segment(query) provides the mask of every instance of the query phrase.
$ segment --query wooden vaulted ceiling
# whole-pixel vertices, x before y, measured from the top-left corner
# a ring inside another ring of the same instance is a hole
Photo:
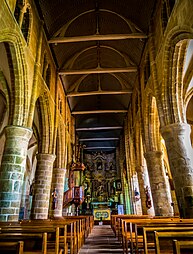
[[[150,21],[156,0],[58,0],[40,0],[36,2],[39,11],[44,20],[49,44],[53,53],[64,88],[67,95],[71,111],[75,118],[76,126],[76,130],[81,143],[86,145],[86,150],[90,152],[103,151],[113,151],[119,142],[120,134],[123,128],[124,119],[130,103],[133,89],[138,79],[139,69],[141,58],[148,34]]]

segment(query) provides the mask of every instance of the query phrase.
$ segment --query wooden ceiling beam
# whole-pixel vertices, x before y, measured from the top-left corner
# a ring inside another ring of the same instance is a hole
[[[106,141],[115,140],[119,140],[119,138],[80,138],[79,141]]]
[[[67,97],[76,97],[85,96],[100,95],[113,95],[126,94],[130,94],[133,92],[130,90],[126,90],[114,91],[110,91],[98,90],[98,91],[82,92],[72,92],[67,94]]]
[[[81,128],[76,128],[76,131],[90,131],[105,130],[116,130],[123,129],[123,127],[121,126],[105,126],[103,127],[95,127]]]
[[[129,34],[112,34],[102,35],[98,34],[83,36],[67,37],[69,36],[63,37],[56,37],[52,38],[48,41],[50,44],[65,43],[83,42],[92,41],[117,40],[134,39],[146,39],[147,37],[148,36],[142,33],[131,33]]]
[[[95,149],[93,150],[106,149],[114,149],[117,147],[111,146],[109,147],[85,147],[84,150],[92,150]]]
[[[126,113],[129,111],[125,110],[115,110],[111,109],[113,110],[97,110],[81,111],[72,111],[71,114],[74,115],[90,114],[101,114],[106,113],[104,114],[109,113]]]
[[[87,74],[110,73],[120,73],[125,72],[130,73],[137,72],[138,70],[138,69],[135,65],[133,68],[133,66],[131,67],[114,68],[102,68],[98,67],[94,69],[88,69],[72,70],[61,70],[59,71],[59,75],[74,75]]]

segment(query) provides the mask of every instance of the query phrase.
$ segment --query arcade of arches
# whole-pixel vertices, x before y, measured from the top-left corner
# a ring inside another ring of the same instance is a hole
[[[135,37],[134,28],[140,33],[139,27],[135,26],[138,20],[130,14],[126,17],[125,5],[136,2],[132,1],[104,1],[64,1],[69,14],[66,28],[63,23],[60,30],[56,19],[52,21],[57,27],[56,41],[53,45],[51,39],[55,32],[48,16],[52,5],[45,2],[54,2],[57,9],[60,1],[0,0],[0,164],[0,221],[17,221],[21,219],[44,219],[76,214],[91,214],[95,211],[105,210],[104,216],[109,217],[108,213],[143,214],[167,216],[179,215],[185,218],[193,218],[193,0],[170,0],[149,1],[148,23],[143,26],[146,36],[142,38]],[[91,96],[99,105],[92,114],[98,117],[106,109],[105,115],[99,124],[90,120],[88,110],[80,111],[87,102],[93,107]],[[97,34],[96,41],[89,36],[89,19],[95,12],[97,19],[97,29],[106,32],[104,38]],[[116,19],[126,23],[129,15],[131,20],[129,24],[133,37],[121,38]],[[105,132],[118,133],[118,137],[113,136],[100,136],[100,128]],[[123,41],[131,46],[131,53],[124,53]],[[57,38],[62,38],[65,42],[65,32],[74,41],[61,43]],[[111,139],[114,145],[97,145],[102,140],[110,142]],[[98,81],[98,88],[91,89],[95,76]],[[94,71],[93,58],[96,57],[99,65]],[[114,69],[108,73],[107,66],[111,63]],[[97,6],[96,11],[88,5],[92,2]],[[118,99],[123,108],[115,109]],[[116,117],[114,122],[108,127],[107,123],[112,121],[112,115]],[[94,144],[90,150],[87,142],[92,140]],[[105,39],[108,34],[107,27],[112,36],[112,39]],[[85,99],[78,94],[85,92]],[[141,23],[146,22],[144,13]],[[86,90],[86,84],[90,84],[90,89]],[[89,72],[89,63],[93,72]],[[131,73],[124,74],[128,69]],[[72,75],[78,70],[78,75]],[[107,109],[112,109],[109,115]],[[117,37],[112,35],[114,30]],[[66,48],[62,51],[63,43]],[[119,70],[124,67],[123,73]],[[123,67],[123,62],[128,65]],[[113,7],[117,4],[117,10]],[[137,68],[132,67],[136,63]],[[120,113],[122,118],[118,118]]]

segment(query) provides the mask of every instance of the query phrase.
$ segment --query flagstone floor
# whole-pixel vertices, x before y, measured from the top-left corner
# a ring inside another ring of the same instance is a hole
[[[105,254],[122,254],[123,252],[121,244],[115,237],[110,225],[95,225],[91,233],[87,239],[86,238],[85,244],[84,244],[79,252],[79,254]]]

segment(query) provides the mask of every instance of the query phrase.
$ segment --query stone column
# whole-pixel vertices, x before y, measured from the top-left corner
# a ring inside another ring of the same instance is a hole
[[[150,151],[145,154],[146,161],[149,175],[149,179],[150,183],[152,196],[154,205],[155,215],[170,216],[172,216],[173,212],[172,210],[170,193],[166,186],[166,179],[164,175],[162,159],[162,152],[156,151]]]
[[[31,218],[32,219],[47,219],[48,217],[49,202],[50,198],[51,185],[53,168],[53,163],[55,159],[55,155],[49,154],[38,154],[37,157],[37,167],[35,175],[34,194],[32,203]]]
[[[140,197],[140,192],[139,188],[140,190],[138,176],[137,170],[133,175],[132,178],[133,185],[134,197],[133,201],[135,210],[135,214],[140,215],[142,214],[142,203]]]
[[[6,140],[2,160],[0,178],[0,221],[18,221],[22,190],[23,184],[23,180],[26,164],[26,158],[29,139],[30,139],[32,134],[32,130],[30,129],[19,126],[7,126],[5,129]]]
[[[55,217],[62,217],[63,204],[64,188],[65,177],[66,173],[66,169],[62,168],[54,168],[53,171],[52,181],[52,185],[51,194],[56,187],[57,195],[57,200],[56,204],[55,209],[52,208],[54,208],[52,204],[53,204],[53,198],[51,195],[50,200],[49,216],[50,218]]]
[[[148,209],[146,205],[146,199],[145,188],[146,186],[150,186],[149,182],[149,178],[147,170],[148,169],[144,166],[136,166],[136,170],[138,174],[138,179],[139,187],[141,202],[142,210],[142,214],[147,215],[147,214],[152,216],[156,215],[155,214],[153,206],[153,201],[152,203],[152,207]],[[150,191],[150,196],[152,201],[152,195]]]
[[[193,218],[193,149],[191,145],[190,136],[190,125],[183,123],[175,123],[161,128],[161,132],[166,144],[171,173],[172,174],[174,186],[181,216],[188,218]]]

